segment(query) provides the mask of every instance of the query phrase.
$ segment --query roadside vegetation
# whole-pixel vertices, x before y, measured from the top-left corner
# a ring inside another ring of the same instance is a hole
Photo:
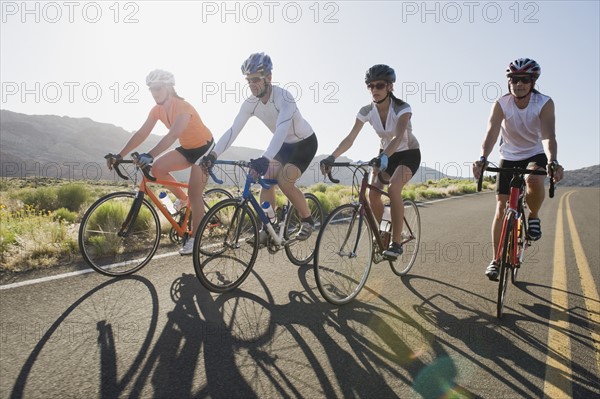
[[[77,238],[80,220],[91,203],[104,194],[118,190],[125,191],[131,188],[125,184],[115,184],[114,182],[82,181],[77,182],[45,178],[30,178],[24,179],[2,178],[0,182],[0,272],[18,272],[77,262],[81,260],[79,253]],[[472,193],[477,190],[474,181],[450,179],[445,178],[437,181],[407,185],[402,195],[418,202]],[[356,190],[349,186],[319,183],[302,190],[314,193],[320,201],[326,214],[341,204],[349,202],[356,198]],[[285,202],[285,197],[279,193],[276,204],[281,207]],[[484,191],[492,188],[491,180],[485,180]],[[163,222],[162,231],[167,235],[170,225]],[[160,242],[169,242],[168,237],[163,237]]]

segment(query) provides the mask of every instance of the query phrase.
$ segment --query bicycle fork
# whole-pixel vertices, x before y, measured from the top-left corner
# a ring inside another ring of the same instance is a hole
[[[117,234],[120,237],[127,237],[136,221],[143,202],[144,196],[144,191],[136,191],[135,198],[131,208],[128,213],[121,227],[121,228]]]

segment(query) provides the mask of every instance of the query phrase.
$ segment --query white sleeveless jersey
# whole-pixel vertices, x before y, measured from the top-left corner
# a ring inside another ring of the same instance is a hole
[[[381,149],[386,149],[395,136],[395,131],[396,125],[400,117],[404,114],[412,112],[409,104],[402,101],[399,105],[392,99],[388,112],[386,122],[384,127],[374,102],[361,108],[357,115],[357,119],[364,123],[368,121],[381,139]],[[416,138],[412,133],[412,125],[409,119],[405,135],[394,152],[396,152],[419,148],[419,144]]]
[[[543,107],[550,98],[542,94],[533,92],[528,105],[525,109],[519,109],[515,103],[514,98],[511,94],[506,94],[497,101],[503,110],[504,116],[500,130],[501,138],[499,150],[502,159],[513,161],[518,161],[523,160],[544,152],[542,143],[540,114]]]
[[[274,135],[267,149],[262,155],[272,160],[281,148],[283,143],[296,143],[308,137],[314,133],[312,128],[302,116],[292,95],[286,90],[277,86],[272,86],[272,91],[268,101],[265,105],[259,98],[252,96],[244,101],[238,114],[229,130],[221,136],[215,147],[215,151],[218,157],[231,146],[251,116],[257,116],[269,129]]]

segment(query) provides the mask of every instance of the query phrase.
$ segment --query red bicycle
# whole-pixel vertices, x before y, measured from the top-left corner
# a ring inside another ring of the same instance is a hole
[[[525,215],[525,193],[526,175],[547,175],[547,171],[534,169],[489,167],[485,165],[478,181],[477,190],[481,191],[484,171],[513,174],[510,183],[510,194],[504,214],[502,230],[495,260],[500,269],[497,299],[497,317],[501,318],[506,297],[509,275],[513,285],[516,281],[518,272],[523,262],[525,250],[531,245],[531,241],[527,234],[527,219]],[[554,181],[551,177],[549,192],[550,197],[554,197]]]

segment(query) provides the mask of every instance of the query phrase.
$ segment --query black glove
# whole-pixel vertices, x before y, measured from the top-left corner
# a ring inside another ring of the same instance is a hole
[[[122,160],[122,158],[120,154],[114,154],[110,153],[104,156],[105,160],[106,159],[108,169],[111,170],[115,164]]]
[[[204,156],[202,160],[201,159],[201,164],[208,169],[212,168],[217,158],[211,153],[208,155]]]
[[[335,161],[335,157],[332,155],[331,155],[320,161],[320,165],[323,166],[331,166]]]
[[[249,167],[254,170],[261,176],[263,176],[267,171],[269,166],[270,160],[265,157],[264,156],[257,159],[251,159]]]

